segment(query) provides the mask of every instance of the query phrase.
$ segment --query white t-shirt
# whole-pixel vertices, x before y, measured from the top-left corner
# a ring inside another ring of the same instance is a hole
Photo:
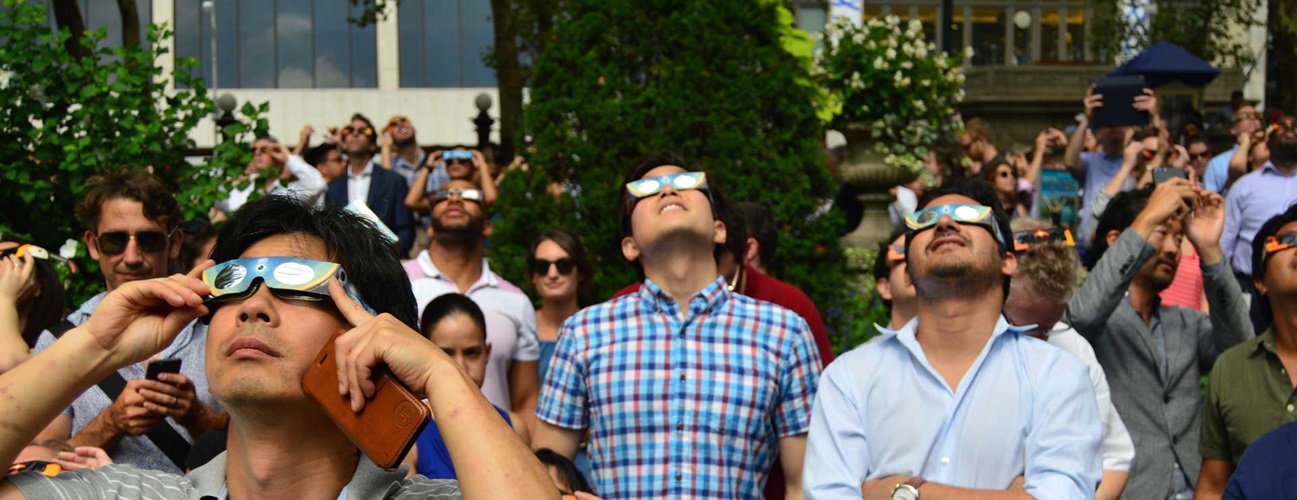
[[[476,302],[482,310],[486,321],[488,342],[493,346],[481,391],[491,403],[501,408],[512,409],[509,386],[508,374],[512,361],[538,361],[540,353],[535,310],[530,300],[522,290],[490,271],[487,261],[484,258],[482,275],[465,294]],[[409,277],[420,315],[431,300],[446,293],[459,293],[456,283],[440,273],[430,259],[428,252],[424,250],[414,259],[404,264]]]
[[[1124,472],[1129,472],[1135,451],[1132,439],[1111,400],[1110,391],[1104,371],[1099,363],[1092,347],[1078,332],[1065,323],[1059,321],[1048,334],[1048,343],[1074,355],[1088,366],[1104,431],[1101,445],[1103,469]]]

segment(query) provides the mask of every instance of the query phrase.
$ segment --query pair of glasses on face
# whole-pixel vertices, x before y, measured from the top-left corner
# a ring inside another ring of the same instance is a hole
[[[375,313],[361,298],[357,290],[340,264],[293,257],[259,257],[230,260],[207,269],[202,276],[202,281],[209,287],[211,295],[204,302],[211,307],[227,302],[242,300],[254,294],[261,285],[268,286],[277,298],[288,300],[307,301],[331,300],[328,289],[330,279],[336,277],[352,300],[369,312]]]
[[[1277,252],[1297,247],[1297,232],[1290,232],[1279,235],[1267,237],[1264,248],[1265,254],[1263,261],[1263,265]]]
[[[627,191],[635,200],[658,194],[669,185],[677,191],[682,191],[708,188],[704,172],[681,172],[655,177],[643,178],[626,184]]]
[[[453,188],[449,189],[440,189],[434,193],[432,199],[437,203],[448,200],[453,196],[458,196],[463,200],[475,202],[481,205],[484,201],[484,195],[482,191],[478,189],[464,188]]]
[[[887,253],[886,257],[889,263],[895,264],[905,261],[906,253],[906,244],[893,244],[887,246]]]
[[[371,138],[375,136],[373,128],[367,126],[363,127],[357,127],[347,126],[342,129],[342,136],[344,137],[355,134],[360,134]]]
[[[409,123],[408,117],[404,116],[398,116],[389,122],[385,128],[385,130],[391,130],[395,128]]]
[[[1258,119],[1257,114],[1253,113],[1243,113],[1236,113],[1233,118],[1234,123],[1240,122],[1244,120],[1254,119]]]
[[[1142,152],[1142,158],[1146,161],[1150,161],[1154,159],[1159,151],[1153,150],[1147,150],[1147,149]],[[1179,154],[1178,150],[1171,149],[1166,156],[1167,161],[1173,161],[1179,158]]]
[[[1075,247],[1075,241],[1072,234],[1069,229],[1063,228],[1052,228],[1050,229],[1040,229],[1029,231],[1020,231],[1014,233],[1014,247],[1015,251],[1023,251],[1035,245],[1052,242],[1059,242],[1069,247]]]
[[[571,274],[575,268],[575,262],[570,258],[561,258],[553,261],[542,259],[536,259],[533,265],[532,271],[535,275],[539,275],[543,276],[548,274],[552,266],[556,267],[559,274],[565,276]]]
[[[997,242],[1004,246],[1006,242],[995,221],[991,207],[965,204],[949,204],[932,207],[918,211],[906,216],[905,220],[908,228],[917,232],[935,226],[942,216],[950,216],[956,223],[982,226],[991,232]]]
[[[444,152],[442,155],[443,159],[448,162],[460,160],[466,161],[471,160],[473,156],[471,151],[463,150],[452,150]]]
[[[165,250],[172,233],[155,230],[147,230],[133,233],[125,231],[111,231],[98,234],[95,239],[96,245],[101,253],[108,255],[117,255],[125,252],[128,245],[131,240],[135,241],[140,251],[146,253],[158,253]]]
[[[1204,151],[1206,152],[1194,153],[1189,153],[1189,158],[1192,160],[1208,159],[1211,155],[1210,151]]]

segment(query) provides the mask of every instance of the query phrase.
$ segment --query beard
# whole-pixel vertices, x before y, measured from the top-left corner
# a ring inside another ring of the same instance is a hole
[[[966,260],[952,261],[948,259],[930,263],[924,270],[912,265],[907,269],[914,270],[911,276],[917,296],[930,301],[949,298],[973,298],[980,297],[997,289],[1005,277],[1000,274],[999,261],[993,258],[978,260]]]
[[[431,223],[433,230],[433,238],[441,239],[462,240],[467,238],[472,239],[480,238],[485,228],[485,217],[481,216],[475,217],[470,215],[467,222],[459,224],[446,224],[438,217],[434,217]]]

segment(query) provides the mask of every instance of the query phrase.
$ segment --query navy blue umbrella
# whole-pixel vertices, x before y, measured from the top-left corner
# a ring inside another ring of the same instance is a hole
[[[1212,81],[1221,71],[1177,45],[1168,41],[1160,41],[1146,49],[1126,63],[1110,72],[1108,76],[1133,75],[1142,75],[1150,88],[1156,88],[1178,80],[1193,87],[1203,87]]]

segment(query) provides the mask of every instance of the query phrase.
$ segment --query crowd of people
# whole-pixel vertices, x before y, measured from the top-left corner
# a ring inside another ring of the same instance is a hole
[[[315,146],[308,126],[293,149],[268,136],[253,143],[253,160],[204,220],[182,220],[180,204],[160,180],[145,171],[116,171],[94,179],[77,208],[85,243],[103,275],[103,290],[66,315],[55,267],[73,264],[21,240],[0,242],[0,462],[11,464],[0,498],[460,498],[1201,498],[1285,498],[1297,490],[1297,409],[1297,251],[1297,127],[1290,118],[1263,125],[1253,106],[1238,101],[1224,124],[1238,145],[1215,155],[1201,136],[1168,133],[1152,90],[1129,103],[1107,102],[1091,89],[1073,130],[1044,129],[1029,152],[1001,150],[987,120],[968,119],[964,134],[930,151],[923,180],[899,187],[891,215],[897,231],[880,249],[873,272],[890,320],[877,338],[834,359],[829,333],[812,299],[774,275],[779,222],[761,205],[726,197],[721,179],[674,153],[650,154],[628,163],[621,198],[606,211],[618,218],[621,253],[643,277],[607,299],[590,288],[598,270],[579,238],[561,228],[537,228],[524,276],[500,276],[489,264],[497,185],[505,175],[526,175],[526,162],[467,147],[423,149],[410,118],[395,115],[380,129],[360,113]],[[379,376],[390,376],[419,396],[431,417],[398,466],[361,452],[364,439],[315,401],[302,382],[325,342],[334,342],[339,397],[358,415],[374,404]],[[1147,127],[1090,127],[1095,109],[1128,105],[1150,117]],[[858,220],[846,187],[837,207]]]

